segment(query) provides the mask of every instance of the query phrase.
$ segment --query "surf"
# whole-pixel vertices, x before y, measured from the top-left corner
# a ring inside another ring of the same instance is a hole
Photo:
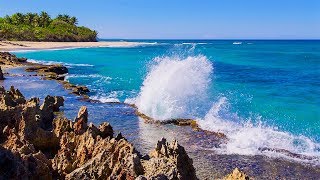
[[[200,55],[198,56],[191,56],[183,57],[175,56],[157,57],[153,60],[153,64],[150,68],[149,72],[146,77],[140,90],[140,92],[134,103],[142,113],[155,119],[162,121],[177,118],[192,118],[197,108],[201,108],[201,104],[205,102],[208,88],[211,80],[210,77],[213,71],[213,67],[209,60],[204,56]]]
[[[165,121],[175,119],[196,119],[201,129],[225,134],[227,138],[226,142],[221,144],[220,147],[212,148],[215,152],[223,154],[234,154],[254,156],[255,155],[264,155],[270,157],[278,157],[319,165],[320,163],[320,145],[310,138],[300,135],[294,135],[288,132],[282,131],[276,127],[264,125],[263,118],[256,123],[252,123],[249,117],[245,118],[238,116],[230,110],[231,105],[226,97],[221,96],[216,100],[210,99],[209,87],[213,84],[212,76],[214,68],[210,60],[206,56],[200,55],[195,56],[167,56],[154,58],[141,87],[139,95],[135,98],[126,101],[134,104],[141,113],[156,120]],[[208,111],[203,113],[204,109]],[[211,104],[211,108],[207,109]]]

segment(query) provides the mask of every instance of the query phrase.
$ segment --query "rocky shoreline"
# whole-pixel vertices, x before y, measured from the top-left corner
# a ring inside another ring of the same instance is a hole
[[[164,139],[158,141],[156,148],[147,155],[142,155],[120,134],[113,136],[113,130],[110,124],[106,122],[97,127],[91,123],[88,125],[88,112],[86,107],[81,107],[76,118],[72,121],[59,114],[59,107],[64,104],[63,98],[58,96],[47,96],[41,106],[37,97],[26,100],[19,90],[13,88],[12,86],[8,92],[1,86],[0,91],[0,138],[1,142],[0,147],[0,177],[6,179],[19,179],[19,177],[26,177],[26,179],[34,179],[35,177],[47,179],[157,179],[197,179],[197,177],[192,162],[183,147],[179,145],[177,141],[169,143]],[[1,66],[6,67],[27,66],[26,71],[33,72],[45,79],[56,80],[72,93],[83,97],[83,99],[90,100],[87,94],[90,90],[86,87],[73,85],[63,80],[68,72],[67,68],[61,65],[43,65],[27,62],[26,58],[19,58],[12,54],[5,52],[0,52],[0,62]],[[247,179],[249,177],[236,169],[224,179]],[[197,125],[191,120],[182,120],[177,123],[167,122],[183,126],[187,125],[197,129]],[[0,69],[0,80],[5,78]]]
[[[168,143],[165,138],[158,142],[155,149],[148,155],[143,156],[120,134],[114,137],[112,128],[109,123],[105,122],[96,127],[93,123],[88,124],[88,112],[85,106],[81,107],[74,121],[69,120],[62,116],[55,116],[53,112],[58,112],[64,101],[62,97],[56,96],[47,96],[41,106],[38,98],[33,98],[26,100],[19,90],[13,88],[12,86],[8,92],[2,87],[0,90],[0,137],[1,141],[0,154],[1,159],[0,164],[0,176],[11,179],[17,179],[20,177],[26,177],[31,178],[36,177],[48,179],[102,179],[106,178],[115,179],[151,179],[155,178],[174,179],[197,179],[193,165],[191,160],[182,146],[175,141]]]
[[[96,101],[89,98],[87,94],[91,91],[85,86],[81,85],[75,85],[65,80],[65,76],[67,75],[68,71],[67,67],[59,64],[47,65],[32,63],[28,62],[26,58],[19,58],[12,54],[7,52],[0,52],[0,64],[9,65],[13,67],[26,66],[28,67],[24,71],[31,72],[36,72],[36,75],[48,80],[55,80],[62,84],[65,89],[70,90],[72,94],[82,96],[83,100],[90,101]],[[189,126],[193,129],[197,131],[206,131],[201,129],[200,129],[196,121],[192,119],[176,119],[165,121],[159,121],[152,118],[138,111],[138,108],[133,104],[127,104],[135,109],[136,115],[144,119],[145,123],[168,124],[173,124],[179,126]],[[225,135],[221,133],[216,133],[218,136],[225,137]],[[214,133],[213,131],[209,133]],[[0,78],[1,80],[1,75]]]
[[[67,67],[64,66],[59,64],[50,65],[46,65],[28,62],[26,58],[19,58],[15,56],[15,55],[8,52],[0,52],[0,65],[8,68],[9,67],[17,67],[24,66],[26,67],[25,71],[30,72],[36,72],[35,76],[39,76],[44,79],[51,80],[56,80],[63,85],[65,89],[70,90],[71,90],[71,93],[77,95],[81,96],[86,100],[90,100],[88,95],[86,94],[90,92],[89,89],[85,86],[72,84],[67,81],[65,81],[65,76],[67,75],[68,71]],[[1,78],[1,73],[0,75],[0,80]]]

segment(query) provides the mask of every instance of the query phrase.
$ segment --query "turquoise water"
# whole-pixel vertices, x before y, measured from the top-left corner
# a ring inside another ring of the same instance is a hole
[[[146,114],[161,120],[173,118],[197,118],[202,128],[214,131],[220,131],[228,135],[231,141],[223,149],[222,153],[257,154],[260,147],[267,147],[290,150],[291,152],[320,157],[320,110],[320,41],[265,41],[241,40],[239,44],[233,41],[185,40],[150,40],[149,42],[157,42],[151,45],[141,45],[132,47],[94,48],[87,48],[60,50],[18,52],[14,54],[45,63],[62,63],[69,67],[68,81],[75,84],[87,85],[91,91],[90,97],[105,102],[124,102],[138,104],[139,109]]]

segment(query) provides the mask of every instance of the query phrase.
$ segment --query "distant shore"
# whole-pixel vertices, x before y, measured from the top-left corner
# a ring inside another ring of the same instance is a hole
[[[36,50],[57,49],[77,48],[96,47],[128,47],[140,45],[142,43],[136,42],[119,42],[121,41],[107,42],[103,41],[97,42],[41,42],[21,41],[0,41],[0,51],[17,51]]]

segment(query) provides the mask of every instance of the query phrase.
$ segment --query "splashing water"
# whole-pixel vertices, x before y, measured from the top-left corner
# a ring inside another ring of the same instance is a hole
[[[181,58],[176,56],[170,57],[158,57],[154,59],[154,63],[151,67],[143,83],[138,97],[132,101],[137,106],[139,111],[157,120],[164,120],[180,118],[196,118],[201,128],[210,131],[223,133],[227,135],[228,141],[215,150],[220,153],[225,154],[255,155],[261,154],[273,157],[284,157],[290,159],[315,163],[320,164],[319,150],[320,146],[312,140],[304,136],[296,136],[289,133],[280,131],[273,127],[261,125],[263,123],[255,124],[251,123],[249,120],[243,119],[230,112],[229,107],[230,105],[226,97],[222,97],[212,105],[211,109],[204,116],[196,112],[203,108],[203,104],[208,104],[207,92],[211,81],[210,77],[213,71],[213,67],[209,60],[204,56],[189,56],[185,58]],[[300,159],[293,156],[293,153],[308,156],[306,159]]]
[[[136,99],[135,103],[139,110],[141,112],[158,120],[165,120],[177,118],[189,118],[194,117],[197,108],[205,102],[207,93],[208,86],[210,83],[210,76],[213,70],[212,63],[204,56],[198,55],[200,56],[189,56],[185,58],[175,57],[158,57],[154,59],[155,64],[151,68],[144,81],[139,95]]]
[[[278,130],[273,127],[263,126],[262,123],[255,125],[247,121],[242,120],[238,117],[233,115],[233,119],[237,119],[239,122],[227,120],[223,117],[228,109],[228,103],[226,98],[222,96],[219,101],[213,104],[210,110],[203,119],[198,119],[198,122],[201,128],[210,131],[223,133],[227,135],[228,141],[219,148],[215,149],[218,152],[224,154],[229,154],[252,155],[263,154],[272,157],[283,157],[294,160],[303,161],[315,164],[320,164],[320,156],[319,151],[320,145],[305,136],[295,136],[287,132],[283,132]],[[308,156],[308,158],[298,158],[291,153]]]

